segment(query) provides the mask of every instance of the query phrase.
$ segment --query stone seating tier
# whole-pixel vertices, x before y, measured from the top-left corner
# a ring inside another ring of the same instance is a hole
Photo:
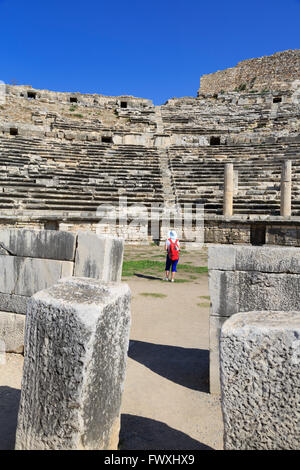
[[[238,189],[234,196],[234,214],[279,214],[281,163],[284,159],[293,157],[293,180],[292,203],[293,215],[300,215],[299,191],[300,187],[300,143],[289,143],[257,145],[217,146],[192,148],[179,146],[174,146],[166,150],[145,147],[138,145],[112,145],[85,143],[62,143],[54,140],[26,139],[18,136],[13,138],[0,138],[0,209],[5,210],[9,209],[63,211],[95,211],[100,204],[107,203],[118,205],[120,195],[127,198],[128,204],[142,204],[148,207],[153,203],[162,203],[171,195],[179,204],[196,202],[204,204],[207,213],[222,214],[223,199],[224,162],[232,162],[238,174]],[[164,175],[167,170],[170,183],[167,189]]]
[[[236,147],[232,146],[222,146],[214,148],[194,149],[175,147],[169,150],[169,165],[173,180],[173,185],[177,202],[181,204],[198,202],[204,204],[206,213],[221,214],[223,209],[223,196],[224,162],[232,162],[238,175],[238,180],[234,197],[234,214],[267,214],[280,215],[280,186],[282,161],[293,156],[293,170],[292,203],[293,215],[300,215],[299,195],[300,191],[300,149],[299,144],[293,144],[289,146],[275,144],[273,145],[243,146]]]
[[[61,144],[54,141],[50,143],[39,140],[18,138],[12,139],[0,138],[0,165],[2,172],[0,179],[0,208],[5,209],[11,208],[78,211],[95,210],[99,204],[106,202],[117,203],[120,195],[127,197],[129,204],[140,203],[163,202],[163,189],[161,183],[158,155],[155,150],[139,146],[123,146],[119,148],[103,145],[91,145]]]

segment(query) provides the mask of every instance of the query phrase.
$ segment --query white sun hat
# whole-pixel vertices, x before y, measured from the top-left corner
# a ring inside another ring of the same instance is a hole
[[[175,240],[177,239],[177,234],[175,230],[170,230],[168,233],[168,238],[172,238],[170,239]]]

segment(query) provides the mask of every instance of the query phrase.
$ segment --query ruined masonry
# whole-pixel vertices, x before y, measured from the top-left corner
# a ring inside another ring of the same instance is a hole
[[[120,281],[122,269],[124,240],[119,238],[98,236],[90,232],[81,232],[75,233],[47,230],[7,229],[2,229],[0,233],[0,338],[5,344],[6,352],[22,353],[24,348],[24,331],[26,314],[30,297],[37,292],[54,285],[59,279],[71,276],[93,278],[106,282],[111,281]]]
[[[300,248],[269,246],[260,247],[240,246],[219,246],[209,247],[209,285],[211,300],[210,327],[210,393],[221,393],[221,398],[224,426],[224,450],[299,450],[299,412],[300,378],[299,372],[300,354]]]
[[[154,106],[150,100],[128,96],[117,97],[75,93],[61,93],[35,89],[30,86],[1,86],[0,114],[0,342],[7,352],[22,352],[25,344],[25,360],[15,449],[117,449],[120,423],[120,408],[129,338],[130,318],[130,293],[127,285],[120,283],[124,241],[146,243],[163,240],[171,212],[175,226],[186,205],[204,207],[203,241],[209,243],[210,333],[210,393],[221,393],[225,432],[224,449],[295,449],[300,446],[297,426],[297,408],[299,397],[299,347],[300,235],[300,50],[288,50],[266,57],[242,61],[236,67],[202,76],[197,97],[172,98],[160,106]],[[179,237],[186,245],[193,244],[199,227],[192,225],[190,231],[179,231]],[[149,215],[155,216],[155,233],[149,223]],[[138,212],[139,224],[133,223]]]
[[[266,246],[259,247],[245,246],[223,246],[210,246],[208,252],[209,286],[211,300],[210,315],[210,393],[220,393],[220,364],[219,357],[220,345],[219,345],[221,329],[225,322],[233,315],[238,313],[254,311],[258,312],[275,311],[281,312],[300,311],[300,250],[294,247]]]
[[[266,57],[243,61],[235,67],[202,76],[197,97],[172,98],[162,105],[154,106],[151,100],[129,96],[108,96],[92,94],[62,93],[35,89],[30,86],[6,85],[2,91],[0,111],[0,225],[5,227],[47,229],[75,232],[81,230],[117,235],[129,242],[147,243],[162,240],[164,236],[164,220],[170,207],[175,210],[175,218],[181,216],[184,204],[204,205],[204,241],[208,243],[244,243],[300,246],[300,136],[300,50],[288,50]],[[224,193],[224,171],[226,165],[232,165],[233,188]],[[136,206],[142,204],[148,218],[142,216],[139,224],[130,223],[136,212]],[[151,229],[148,219],[154,205],[158,222],[154,234]],[[180,238],[188,244],[194,241],[196,228],[189,233],[180,233]],[[109,206],[105,220],[97,215],[98,207]],[[128,208],[123,210],[119,206],[120,197],[125,199]],[[282,168],[286,161],[292,172]],[[281,180],[290,174],[290,180]],[[125,212],[129,219],[124,222]]]

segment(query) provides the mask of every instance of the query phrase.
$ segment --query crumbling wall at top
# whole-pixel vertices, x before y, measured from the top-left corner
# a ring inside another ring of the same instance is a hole
[[[200,87],[198,93],[198,97],[202,94],[211,94],[220,93],[227,91],[249,91],[254,90],[258,91],[277,90],[290,90],[294,81],[299,80],[300,74],[300,50],[296,49],[276,53],[270,56],[266,56],[259,58],[251,59],[240,62],[234,67],[201,76]]]

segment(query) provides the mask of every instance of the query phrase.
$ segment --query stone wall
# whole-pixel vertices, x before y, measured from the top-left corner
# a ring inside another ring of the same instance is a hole
[[[42,103],[48,103],[52,104],[54,102],[72,104],[74,105],[78,104],[90,107],[94,107],[113,106],[122,107],[122,102],[126,103],[126,108],[144,107],[153,106],[152,100],[136,97],[130,95],[112,96],[97,94],[84,94],[77,92],[59,92],[48,90],[42,90],[33,88],[31,85],[6,85],[6,94],[11,95],[15,97],[29,99],[33,102],[38,101]]]
[[[37,292],[49,287],[62,278],[71,276],[90,277],[104,281],[120,281],[123,261],[123,239],[111,237],[101,237],[89,232],[80,232],[76,233],[48,230],[5,229],[0,231],[0,268],[1,272],[0,285],[0,339],[6,343],[6,351],[19,353],[23,352],[25,315],[30,297]]]
[[[119,96],[108,96],[97,94],[86,94],[67,92],[59,92],[36,89],[30,86],[18,85],[3,85],[2,90],[0,113],[0,134],[9,135],[17,135],[27,139],[33,138],[37,139],[48,138],[57,139],[61,141],[93,142],[106,143],[144,145],[148,146],[153,145],[153,137],[149,138],[149,131],[155,132],[156,128],[154,107],[151,100],[127,95]],[[10,133],[14,130],[14,134]]]
[[[212,216],[205,216],[204,231],[204,237],[205,243],[220,244],[228,244],[279,245],[300,247],[300,217],[291,217],[287,218],[272,216],[235,216],[228,218],[221,216]]]
[[[266,90],[284,90],[291,89],[292,84],[295,80],[299,80],[300,72],[300,49],[295,50],[290,50],[276,53],[270,56],[246,60],[239,63],[235,67],[202,76],[200,82],[199,95],[221,93],[224,91],[234,91],[255,90],[259,91]]]
[[[289,218],[266,216],[234,216],[230,218],[216,215],[206,215],[203,224],[200,228],[203,232],[203,236],[199,237],[199,224],[186,231],[181,232],[179,222],[178,226],[171,218],[171,225],[175,226],[181,241],[185,243],[190,244],[200,238],[202,242],[209,244],[259,244],[296,246],[300,246],[300,217]],[[96,218],[83,213],[77,216],[64,217],[62,222],[60,214],[49,216],[44,215],[38,216],[34,214],[31,216],[20,213],[18,217],[11,216],[0,220],[0,230],[11,229],[21,229],[42,230],[52,225],[51,232],[59,231],[68,232],[75,234],[79,231],[85,231],[92,232],[100,236],[111,236],[123,238],[126,243],[146,244],[159,241],[163,242],[170,227],[168,221],[155,217],[152,228],[151,220],[144,220],[140,219],[138,223],[131,221],[127,224],[118,220],[115,225],[115,220],[99,223]]]
[[[300,309],[300,249],[291,247],[267,246],[258,247],[246,246],[219,246],[209,247],[208,254],[209,284],[211,301],[210,316],[210,393],[220,393],[219,358],[219,341],[221,327],[230,316],[239,312],[260,311],[296,311]]]

